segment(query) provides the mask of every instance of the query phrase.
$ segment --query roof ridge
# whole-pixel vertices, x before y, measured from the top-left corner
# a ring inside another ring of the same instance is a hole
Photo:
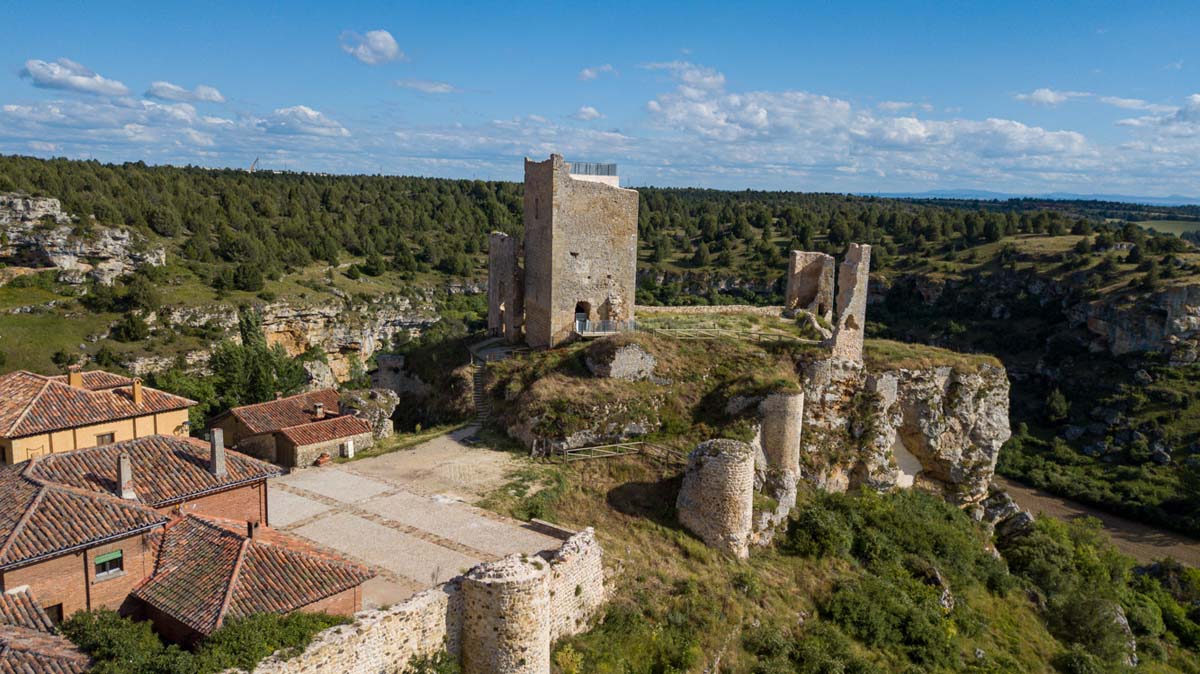
[[[8,554],[17,537],[24,529],[34,512],[43,500],[48,487],[44,483],[38,485],[38,492],[33,499],[26,507],[21,517],[13,528],[8,537],[0,548],[0,560],[3,560]]]
[[[283,397],[257,403],[252,403],[231,408],[227,411],[231,413],[242,410],[268,405],[325,392],[337,393],[335,389],[331,388],[324,388],[302,392]]]
[[[233,569],[230,575],[225,595],[216,617],[215,629],[219,629],[222,625],[226,613],[232,600],[233,595],[243,564],[247,551],[252,541],[250,537],[245,537],[242,541]]]
[[[341,419],[348,417],[353,418],[360,418],[356,415],[347,413],[328,416],[322,418],[298,424],[293,424],[288,426],[280,427],[278,431],[285,431],[290,429],[319,424]]]
[[[11,436],[32,410],[34,404],[38,401],[48,388],[52,382],[50,379],[42,377],[39,375],[33,375],[43,379],[43,384],[38,393],[31,397],[21,414],[17,417],[6,431],[5,436]]]

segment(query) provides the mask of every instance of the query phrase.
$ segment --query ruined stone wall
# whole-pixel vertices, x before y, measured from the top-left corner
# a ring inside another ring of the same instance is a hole
[[[590,527],[569,537],[551,559],[515,557],[479,565],[467,575],[421,593],[388,609],[361,611],[352,624],[334,627],[319,633],[304,651],[290,660],[272,656],[259,664],[252,674],[402,674],[414,658],[432,655],[444,650],[455,656],[472,655],[483,668],[465,664],[464,672],[550,674],[549,649],[553,640],[585,631],[606,598],[602,566],[603,552]],[[515,560],[517,573],[509,573]],[[526,579],[522,568],[531,572]],[[525,582],[536,577],[536,583]]]
[[[463,674],[493,674],[499,672],[518,674],[543,674],[550,670],[550,605],[547,561],[537,558],[528,558],[514,555],[490,564],[475,567],[462,580],[462,592],[464,601],[462,662]]]
[[[838,270],[836,308],[836,320],[832,344],[833,358],[862,363],[862,356],[869,278],[870,256],[871,246],[866,244],[850,244],[845,257]]]
[[[804,408],[804,394],[799,392],[794,393],[782,392],[767,396],[759,405],[760,425],[759,439],[765,462],[763,479],[764,491],[788,508],[794,505],[796,496],[796,486],[800,472],[800,458]]]
[[[785,298],[785,309],[789,311],[803,310],[820,317],[827,321],[831,321],[833,316],[835,280],[834,275],[835,264],[832,256],[820,252],[791,251],[787,276],[787,286]]]
[[[637,305],[636,311],[663,314],[693,315],[698,314],[753,314],[774,317],[781,317],[785,308],[781,306],[728,305],[666,306]]]
[[[636,282],[638,192],[597,182],[572,178],[561,155],[553,155],[548,161],[537,163],[526,160],[525,199],[526,339],[531,347],[552,346],[568,339],[573,329],[577,305],[583,303],[591,320],[633,320]]]
[[[739,558],[747,558],[749,554],[749,542],[752,525],[754,482],[754,450],[747,444],[736,440],[720,439],[701,443],[689,456],[677,502],[678,517],[681,524],[698,536],[708,545]]]
[[[504,337],[511,342],[518,342],[522,337],[522,327],[524,320],[524,278],[519,262],[519,240],[501,232],[492,232],[489,238],[488,259],[488,329],[491,334]]]

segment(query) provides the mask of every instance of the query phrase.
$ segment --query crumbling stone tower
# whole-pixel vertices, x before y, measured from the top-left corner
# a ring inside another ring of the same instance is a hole
[[[804,394],[800,392],[780,392],[768,396],[759,404],[760,426],[760,441],[765,461],[763,483],[765,491],[787,508],[795,506],[796,488],[800,475],[801,440],[804,410]]]
[[[845,257],[838,270],[836,308],[836,320],[832,342],[832,358],[861,363],[862,358],[869,276],[871,246],[867,244],[850,244]]]
[[[553,155],[543,162],[525,161],[524,225],[525,231],[523,270],[516,262],[518,245],[509,237],[493,235],[489,250],[489,327],[494,335],[504,334],[510,341],[519,341],[522,330],[526,342],[533,347],[551,347],[568,340],[576,329],[578,316],[589,322],[591,332],[610,332],[634,318],[636,274],[638,193],[632,190],[620,188],[614,165],[567,164],[560,155]]]
[[[703,442],[689,455],[682,486],[677,498],[677,512],[680,523],[698,536],[708,545],[739,558],[748,558],[750,537],[752,526],[755,470],[753,449],[747,443],[726,439],[720,439]]]
[[[488,283],[488,329],[491,334],[504,337],[510,342],[519,342],[523,336],[522,327],[524,316],[524,276],[519,260],[521,249],[519,240],[501,232],[492,232],[489,238],[488,259],[489,270]]]
[[[547,562],[537,557],[524,558],[515,555],[496,562],[475,567],[462,580],[463,606],[462,665],[464,674],[548,674],[550,670],[551,614]]]
[[[824,253],[793,250],[790,255],[787,280],[785,311],[790,312],[802,309],[827,321],[832,321],[834,305],[834,274],[835,262],[833,257]]]

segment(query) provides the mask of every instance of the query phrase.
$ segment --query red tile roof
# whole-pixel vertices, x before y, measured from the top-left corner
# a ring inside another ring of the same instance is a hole
[[[134,382],[131,378],[101,370],[80,371],[83,388],[94,391],[130,385]],[[63,374],[48,377],[54,381],[66,384],[69,382],[69,375]]]
[[[80,674],[90,669],[91,659],[64,637],[24,627],[6,625],[0,627],[0,674]]]
[[[188,515],[174,521],[160,533],[159,553],[153,575],[134,590],[133,595],[202,634],[210,634],[231,617],[243,617],[262,612],[286,613],[357,586],[374,576],[370,570],[294,537],[261,527],[253,539],[246,537],[246,523],[232,520]]]
[[[334,389],[322,389],[267,402],[232,408],[229,413],[242,422],[254,434],[271,432],[317,420],[315,414],[315,404],[320,403],[324,405],[325,415],[337,415],[339,410],[339,395]]]
[[[156,435],[103,446],[42,456],[33,460],[29,475],[49,482],[74,487],[94,493],[117,494],[118,457],[123,451],[130,455],[134,490],[140,502],[151,507],[160,508],[195,496],[281,475],[282,471],[272,464],[226,449],[226,477],[216,477],[209,470],[210,445],[198,439]]]
[[[344,438],[350,437],[373,432],[370,424],[363,419],[353,416],[345,415],[324,420],[281,429],[280,434],[297,446],[309,445]]]
[[[0,468],[0,569],[20,566],[42,558],[57,556],[76,549],[92,546],[106,540],[133,535],[161,525],[168,519],[153,510],[109,494],[93,492],[48,482],[30,475],[36,461]]]
[[[156,413],[187,408],[197,403],[192,400],[144,386],[142,405],[134,405],[132,398],[132,384],[96,390],[73,387],[56,377],[47,377],[24,371],[16,371],[0,376],[0,437],[14,438]],[[93,383],[99,384],[101,376],[93,376]]]
[[[26,588],[11,590],[0,594],[0,624],[10,625],[48,632],[52,632],[54,627],[52,622],[39,603],[35,600],[31,591]]]

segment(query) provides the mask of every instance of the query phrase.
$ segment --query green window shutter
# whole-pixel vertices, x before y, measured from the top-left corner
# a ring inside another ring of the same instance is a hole
[[[123,554],[122,550],[115,551],[97,556],[94,561],[95,564],[101,564],[110,561],[122,558]]]

